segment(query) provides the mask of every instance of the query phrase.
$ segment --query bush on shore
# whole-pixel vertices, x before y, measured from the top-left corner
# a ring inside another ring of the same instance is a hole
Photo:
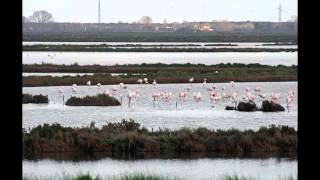
[[[89,127],[75,128],[63,127],[59,124],[48,124],[40,125],[34,128],[29,132],[23,132],[23,151],[25,155],[35,154],[45,152],[98,152],[121,153],[137,153],[142,152],[165,153],[171,152],[176,153],[205,152],[232,153],[239,152],[243,153],[258,152],[297,152],[297,131],[293,128],[286,126],[279,126],[261,127],[258,131],[248,130],[241,131],[236,129],[224,130],[210,130],[206,128],[189,129],[185,128],[177,130],[160,129],[157,131],[149,131],[132,120],[128,121],[124,121],[117,123],[109,123],[100,129],[96,128],[94,124]]]

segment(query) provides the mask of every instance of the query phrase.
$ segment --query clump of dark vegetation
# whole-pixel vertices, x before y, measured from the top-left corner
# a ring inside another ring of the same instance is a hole
[[[86,85],[86,83],[89,79],[93,84],[101,83],[106,85],[113,84],[119,84],[120,82],[128,84],[136,84],[138,78],[147,78],[151,80],[155,79],[160,83],[188,83],[189,77],[194,77],[194,83],[202,83],[204,78],[207,78],[207,82],[227,82],[231,81],[244,82],[252,82],[293,81],[297,81],[297,66],[285,66],[281,65],[277,66],[272,66],[257,64],[242,64],[238,63],[230,64],[231,63],[211,65],[197,64],[192,64],[188,63],[184,64],[164,64],[160,63],[154,64],[147,64],[143,63],[141,64],[105,66],[97,65],[77,65],[79,64],[67,65],[41,64],[23,65],[23,72],[43,72],[88,73],[97,73],[93,75],[87,75],[74,77],[70,76],[57,77],[47,76],[31,76],[23,77],[23,87],[38,86],[46,86],[69,85],[75,83],[79,85]],[[127,73],[127,75],[114,77],[109,74],[112,73]],[[132,73],[146,74],[144,75],[136,75]]]
[[[40,95],[42,94],[38,95],[34,95],[34,96],[30,94],[23,94],[22,103],[25,104],[29,103],[44,104],[49,102],[48,97],[49,96]]]
[[[291,32],[286,33],[276,32],[213,32],[156,32],[109,32],[105,30],[98,32],[94,33],[82,32],[74,32],[76,31],[68,32],[23,32],[23,41],[65,42],[292,42],[290,41],[297,42],[297,32]]]
[[[255,103],[253,101],[252,103],[248,102],[239,102],[237,108],[238,111],[243,111],[248,112],[257,111],[259,110]]]
[[[275,103],[271,101],[266,100],[262,102],[261,108],[258,108],[254,102],[239,102],[237,108],[231,106],[227,106],[226,105],[225,110],[234,110],[248,112],[260,111],[267,112],[272,112],[285,111],[285,108],[279,104]]]
[[[296,153],[297,149],[297,131],[293,128],[286,126],[277,126],[273,125],[268,128],[262,126],[258,131],[248,130],[241,131],[236,129],[224,130],[212,130],[205,128],[190,129],[184,128],[177,130],[161,129],[151,132],[132,120],[128,121],[123,120],[122,122],[114,123],[109,123],[100,129],[96,128],[93,123],[88,127],[76,128],[64,127],[59,124],[46,124],[37,126],[29,131],[23,131],[23,150],[24,156],[33,154],[49,152],[108,152],[112,154],[119,153],[141,153],[146,152],[159,153],[180,153],[203,152],[233,153],[236,152],[244,153],[257,152],[291,152]]]
[[[95,96],[87,96],[82,98],[73,96],[68,99],[66,103],[66,105],[71,106],[118,106],[122,104],[115,98],[108,95],[103,94],[99,94]]]
[[[91,51],[98,52],[296,52],[298,48],[203,48],[187,47],[183,48],[173,47],[161,47],[163,46],[155,47],[150,47],[140,46],[142,47],[137,46],[133,48],[129,47],[119,47],[107,46],[103,44],[101,45],[73,45],[69,44],[57,45],[43,45],[40,44],[36,45],[23,45],[23,51],[70,51],[89,52],[93,52]]]
[[[266,112],[274,112],[281,111],[285,111],[285,108],[279,104],[277,104],[271,101],[266,101],[268,100],[262,102],[262,106],[261,111]]]

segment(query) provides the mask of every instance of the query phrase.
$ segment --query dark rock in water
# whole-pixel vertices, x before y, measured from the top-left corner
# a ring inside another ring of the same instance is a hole
[[[285,111],[285,108],[279,104],[274,103],[271,101],[266,101],[268,100],[262,102],[262,106],[261,110],[264,112],[272,112]]]
[[[240,111],[250,112],[259,110],[256,105],[255,103],[249,103],[243,102],[239,102],[238,107],[237,105],[237,110]]]
[[[225,110],[236,110],[235,107],[231,106],[227,106],[226,105]]]

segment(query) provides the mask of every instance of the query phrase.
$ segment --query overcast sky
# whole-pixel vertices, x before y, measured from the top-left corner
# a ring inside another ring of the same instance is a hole
[[[297,15],[297,0],[101,0],[101,22],[131,22],[139,20],[141,16],[150,16],[153,20],[153,22],[163,22],[164,18],[169,22],[182,22],[183,20],[190,21],[206,21],[219,20],[242,21],[250,20],[251,21],[278,21],[278,7],[281,2],[282,6],[282,20],[286,21]],[[53,14],[55,21],[60,22],[97,22],[98,16],[98,0],[23,0],[23,15],[29,17],[35,10],[45,10]]]

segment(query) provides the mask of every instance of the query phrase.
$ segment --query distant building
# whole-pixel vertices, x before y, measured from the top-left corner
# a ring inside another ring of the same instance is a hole
[[[206,32],[212,32],[214,30],[210,24],[208,23],[198,23],[193,25],[193,29]]]

